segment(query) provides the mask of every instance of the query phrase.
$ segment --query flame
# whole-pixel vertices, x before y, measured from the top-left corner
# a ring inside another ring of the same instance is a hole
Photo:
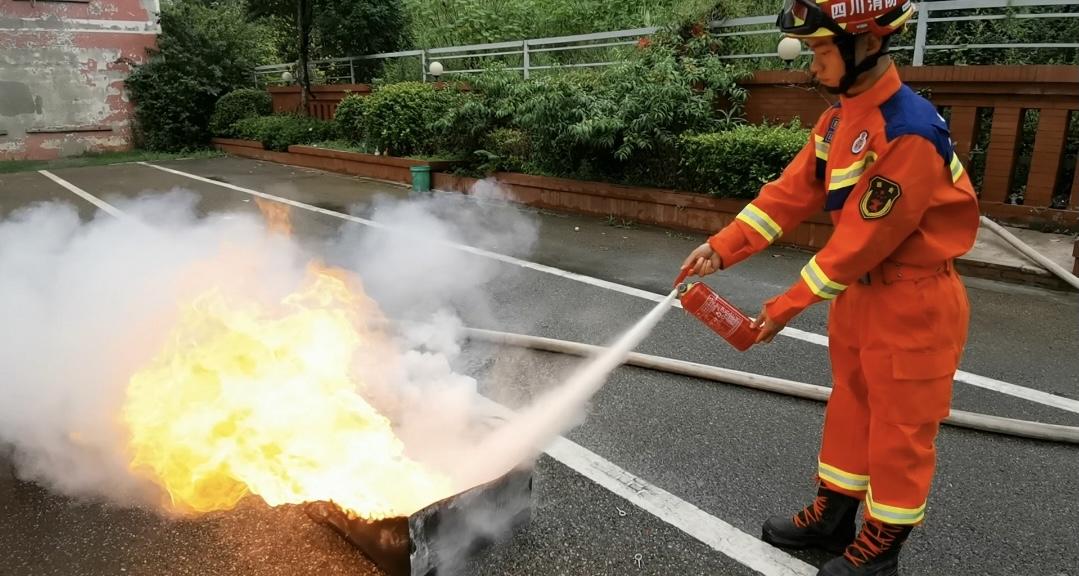
[[[291,214],[289,206],[285,204],[260,197],[256,197],[255,201],[266,222],[268,231],[286,236],[291,236],[292,232]]]
[[[370,519],[407,515],[451,493],[451,480],[408,458],[388,419],[376,411],[359,393],[350,369],[357,351],[377,332],[366,330],[365,321],[382,320],[373,304],[343,273],[314,267],[304,288],[284,298],[278,306],[261,306],[254,302],[232,303],[216,291],[201,296],[183,312],[168,345],[148,367],[130,379],[122,417],[129,430],[133,470],[146,473],[168,493],[172,510],[191,513],[230,509],[249,493],[259,496],[271,506],[330,500],[351,514]]]

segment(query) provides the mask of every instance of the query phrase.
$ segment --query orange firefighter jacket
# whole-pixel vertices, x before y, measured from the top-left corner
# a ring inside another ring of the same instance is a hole
[[[830,239],[802,270],[800,279],[784,293],[765,303],[766,314],[783,325],[809,305],[838,296],[850,285],[885,261],[912,266],[936,266],[963,254],[972,247],[979,224],[979,210],[972,184],[955,152],[946,124],[933,105],[903,84],[893,65],[870,89],[852,97],[844,97],[820,117],[808,142],[778,179],[764,186],[758,197],[745,207],[732,223],[707,240],[726,269],[767,246],[821,208],[830,213],[835,229]]]

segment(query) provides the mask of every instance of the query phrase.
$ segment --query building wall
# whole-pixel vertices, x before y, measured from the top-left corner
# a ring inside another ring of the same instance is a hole
[[[91,152],[130,149],[132,139],[132,107],[123,82],[134,65],[145,61],[146,49],[153,46],[158,32],[157,17],[160,0],[0,0],[0,159],[48,159]]]

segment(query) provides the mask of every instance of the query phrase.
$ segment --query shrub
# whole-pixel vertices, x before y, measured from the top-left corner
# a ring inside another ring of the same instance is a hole
[[[234,136],[232,127],[236,122],[247,118],[270,115],[272,111],[272,99],[269,93],[263,90],[244,88],[229,93],[219,99],[210,120],[210,128],[213,135],[230,137]]]
[[[365,97],[354,94],[349,94],[339,104],[335,113],[335,119],[343,138],[353,143],[363,142],[365,138],[364,127],[364,113],[365,109],[364,102]]]
[[[677,30],[656,34],[648,45],[637,50],[624,61],[602,72],[563,73],[522,80],[518,74],[497,68],[470,78],[473,98],[445,120],[446,131],[464,140],[465,154],[478,149],[492,152],[485,138],[495,130],[509,128],[523,131],[531,145],[527,166],[545,174],[663,186],[674,186],[670,166],[677,163],[678,136],[688,131],[718,131],[741,123],[741,112],[747,93],[737,82],[744,72],[716,56],[714,42],[708,35],[681,35]]]
[[[757,195],[762,185],[778,177],[789,163],[806,143],[810,131],[792,126],[762,126],[744,125],[725,132],[682,135],[679,144],[682,185],[687,189],[724,197],[752,198]]]
[[[388,154],[402,156],[435,154],[445,150],[449,135],[437,128],[437,122],[451,110],[461,105],[467,97],[454,87],[439,89],[430,84],[415,82],[405,82],[382,86],[363,99],[363,134],[368,144]]]
[[[293,115],[274,115],[243,119],[234,124],[234,131],[238,137],[261,142],[268,150],[285,151],[291,145],[310,144],[336,138],[337,131],[335,123],[308,117]]]
[[[251,68],[272,58],[272,49],[262,41],[262,28],[245,21],[243,6],[234,2],[213,3],[212,7],[196,2],[163,2],[160,17],[161,32],[156,48],[149,51],[147,62],[136,67],[126,81],[134,106],[137,142],[141,146],[155,150],[173,151],[201,147],[207,143],[210,137],[209,122],[218,98],[235,89],[251,83]]]
[[[479,168],[480,172],[487,173],[498,171],[520,171],[524,170],[531,154],[531,144],[526,133],[518,129],[506,128],[500,128],[493,131],[486,137],[484,147],[475,152],[483,161]]]

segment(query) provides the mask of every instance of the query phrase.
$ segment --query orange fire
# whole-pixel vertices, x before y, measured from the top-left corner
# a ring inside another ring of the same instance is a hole
[[[167,492],[172,511],[195,513],[230,509],[248,494],[258,495],[271,506],[330,500],[352,515],[372,519],[407,515],[453,492],[450,479],[408,458],[389,421],[365,400],[351,368],[356,355],[380,333],[367,327],[382,319],[375,306],[344,273],[312,266],[305,287],[273,306],[233,302],[213,291],[194,301],[182,314],[167,346],[147,368],[130,379],[122,417],[129,430],[133,470],[147,474]],[[288,230],[287,220],[276,219],[276,228]]]

